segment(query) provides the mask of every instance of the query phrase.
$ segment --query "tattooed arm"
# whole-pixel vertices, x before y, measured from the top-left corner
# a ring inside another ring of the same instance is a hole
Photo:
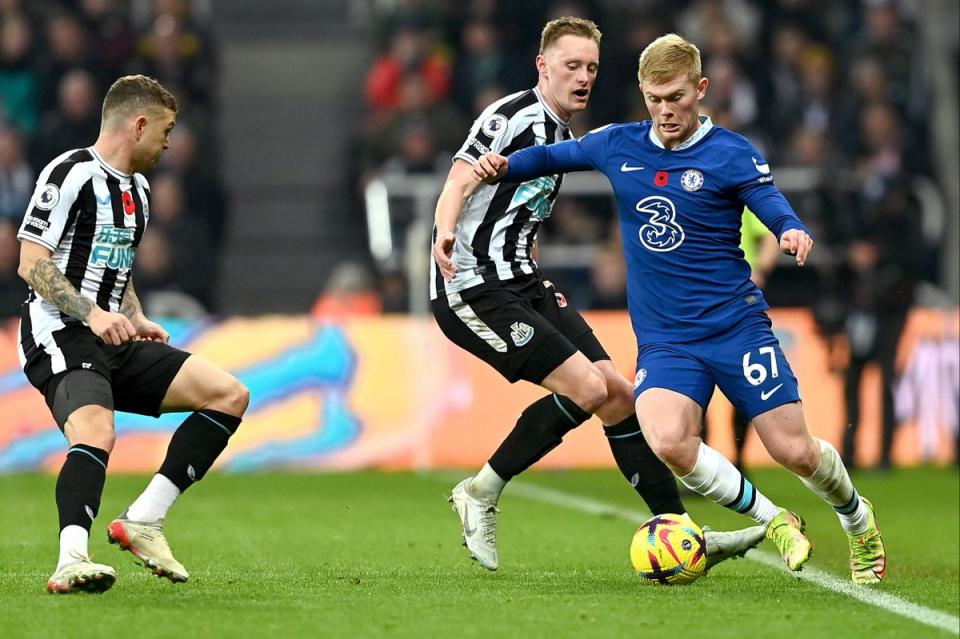
[[[121,314],[104,311],[90,300],[82,296],[52,261],[52,252],[43,245],[29,241],[22,241],[18,273],[36,293],[68,315],[86,323],[94,334],[108,344],[119,345],[132,339],[138,334],[129,319]]]
[[[147,319],[145,315],[140,301],[135,291],[132,274],[128,281],[121,304],[120,311],[131,321],[137,332],[137,337],[152,341],[160,341],[165,343],[169,342],[169,333],[158,324]]]
[[[132,274],[128,281],[120,307],[120,312],[133,322],[140,318],[144,318],[144,315],[141,303],[135,291]]]

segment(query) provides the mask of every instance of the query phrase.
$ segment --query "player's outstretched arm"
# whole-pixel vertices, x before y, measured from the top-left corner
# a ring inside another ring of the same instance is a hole
[[[128,318],[135,328],[137,337],[150,341],[169,342],[169,333],[158,324],[147,319],[143,311],[142,306],[135,291],[132,274],[128,281],[121,304],[120,312]]]
[[[32,241],[22,241],[18,273],[31,287],[35,292],[71,317],[87,323],[91,330],[107,344],[118,345],[131,340],[136,335],[136,331],[128,318],[121,314],[107,312],[82,296],[52,261],[52,252],[46,247]]]
[[[486,153],[474,166],[474,177],[485,182],[495,182],[501,179],[512,182],[520,182],[535,178],[567,172],[591,170],[595,168],[585,153],[578,140],[569,140],[547,145],[537,145],[526,147],[511,154],[507,157],[494,153]]]
[[[451,167],[446,181],[437,203],[435,214],[436,238],[432,250],[432,254],[445,280],[450,281],[456,274],[456,266],[452,259],[455,242],[455,229],[464,204],[481,183],[474,175],[472,165],[461,159],[456,159]]]

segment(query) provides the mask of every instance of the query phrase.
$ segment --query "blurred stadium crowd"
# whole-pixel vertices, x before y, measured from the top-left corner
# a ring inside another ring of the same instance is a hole
[[[19,246],[15,236],[40,170],[63,151],[91,145],[98,136],[101,102],[110,83],[126,73],[143,73],[156,78],[173,91],[179,102],[178,123],[161,165],[150,177],[152,192],[150,232],[146,234],[137,255],[136,282],[141,298],[159,307],[176,305],[182,315],[213,310],[215,279],[228,211],[228,200],[218,173],[217,106],[217,46],[209,28],[209,15],[184,0],[74,0],[0,0],[0,317],[19,315],[20,303],[26,298],[26,287],[16,274]]]
[[[588,111],[573,120],[575,134],[605,123],[647,118],[635,78],[637,54],[658,35],[675,30],[699,44],[710,85],[703,107],[717,123],[748,135],[777,169],[802,168],[797,189],[778,171],[778,180],[818,240],[811,270],[775,269],[766,290],[772,304],[816,306],[827,331],[838,332],[852,311],[901,315],[912,303],[916,282],[937,283],[940,257],[936,220],[919,223],[918,184],[932,184],[927,124],[930,99],[915,18],[917,3],[888,0],[769,0],[606,1],[386,0],[373,3],[375,53],[364,83],[365,113],[350,172],[355,194],[376,174],[444,175],[473,118],[493,99],[534,85],[539,31],[547,20],[564,14],[591,17],[603,30],[601,69]],[[0,0],[0,302],[1,314],[15,314],[24,287],[15,274],[18,247],[14,237],[38,172],[61,151],[90,144],[96,137],[100,102],[109,83],[122,73],[145,72],[171,87],[181,103],[179,122],[163,164],[152,177],[154,219],[137,259],[137,283],[142,293],[171,292],[174,306],[215,312],[216,278],[230,200],[218,173],[217,102],[218,57],[209,2],[179,0]],[[544,259],[545,266],[580,308],[623,308],[625,275],[610,198],[561,196],[541,237],[546,248],[589,248],[553,254],[578,259]],[[405,311],[407,286],[399,269],[386,267],[378,291],[383,310]]]
[[[940,254],[935,224],[918,224],[917,180],[930,174],[927,121],[929,100],[912,3],[877,0],[843,0],[824,4],[813,0],[571,1],[499,2],[495,0],[470,0],[462,3],[412,0],[382,3],[377,32],[379,51],[364,82],[367,113],[357,173],[359,184],[377,173],[445,174],[474,117],[495,98],[536,84],[535,60],[542,24],[557,16],[574,15],[592,18],[603,31],[600,73],[587,112],[572,121],[575,135],[606,123],[648,118],[636,81],[636,63],[639,51],[661,34],[675,30],[699,45],[710,86],[703,107],[716,123],[749,136],[776,168],[800,168],[798,188],[792,189],[790,180],[779,180],[801,216],[814,231],[817,242],[813,272],[798,274],[779,269],[768,283],[767,294],[772,304],[815,305],[829,330],[835,330],[852,307],[902,314],[911,303],[916,282],[937,282]],[[622,308],[625,304],[624,273],[611,203],[561,195],[541,236],[544,246],[589,245],[591,260],[579,269],[543,260],[546,273],[564,284],[570,298],[581,308]]]

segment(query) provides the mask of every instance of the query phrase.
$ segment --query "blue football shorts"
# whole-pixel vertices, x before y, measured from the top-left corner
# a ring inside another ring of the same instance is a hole
[[[686,343],[650,343],[639,346],[634,392],[634,398],[649,388],[664,388],[689,396],[705,410],[717,386],[731,403],[750,420],[778,406],[800,400],[798,382],[772,330],[770,318],[764,312],[745,316],[738,324],[721,334]]]

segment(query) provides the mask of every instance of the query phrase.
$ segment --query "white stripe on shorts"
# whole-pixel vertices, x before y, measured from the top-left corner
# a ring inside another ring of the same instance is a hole
[[[454,312],[472,332],[482,339],[495,350],[502,353],[506,353],[508,349],[506,342],[502,339],[487,325],[479,318],[471,307],[463,301],[459,293],[449,293],[447,297],[450,307]]]

